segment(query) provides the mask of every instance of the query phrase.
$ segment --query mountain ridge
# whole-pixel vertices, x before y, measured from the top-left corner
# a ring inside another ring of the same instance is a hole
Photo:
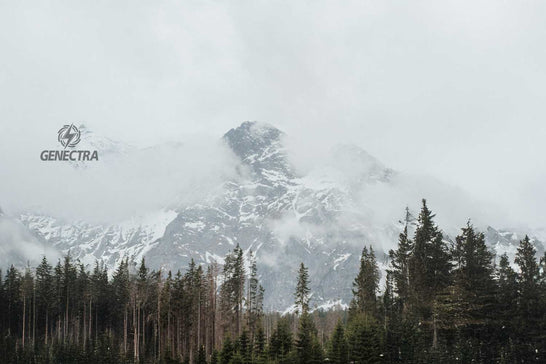
[[[293,283],[297,266],[302,260],[309,267],[315,306],[327,306],[329,302],[348,303],[351,298],[351,284],[358,269],[361,251],[364,246],[373,245],[377,253],[382,270],[386,268],[386,252],[395,245],[401,228],[397,222],[379,223],[374,218],[374,208],[366,205],[363,210],[361,191],[379,187],[391,190],[399,176],[361,148],[353,146],[340,146],[333,150],[333,163],[319,176],[311,174],[301,175],[289,162],[283,140],[286,134],[268,123],[244,122],[238,127],[229,130],[222,139],[239,159],[237,178],[227,178],[218,189],[196,203],[160,208],[121,223],[93,224],[85,222],[67,222],[54,217],[27,212],[17,218],[38,241],[90,264],[96,259],[104,261],[111,269],[126,257],[137,260],[145,256],[148,264],[154,268],[173,269],[184,268],[193,257],[198,264],[222,263],[224,255],[239,244],[248,256],[251,250],[255,253],[259,268],[260,277],[266,290],[265,306],[270,309],[283,310],[291,306]],[[489,245],[498,253],[505,251],[514,254],[514,239],[520,235],[490,228],[486,232]],[[543,244],[535,239],[538,250],[544,252]],[[132,153],[129,149],[121,148],[122,153]]]

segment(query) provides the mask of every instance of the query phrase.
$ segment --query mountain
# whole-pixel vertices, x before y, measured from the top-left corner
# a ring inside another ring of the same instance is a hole
[[[388,221],[378,218],[379,206],[391,200],[390,196],[407,187],[404,175],[392,170],[362,149],[351,145],[338,146],[332,150],[328,159],[306,173],[299,172],[291,162],[284,142],[285,134],[271,125],[255,122],[245,122],[224,134],[222,141],[237,159],[235,175],[227,176],[220,185],[198,201],[168,204],[125,221],[99,224],[85,221],[72,221],[45,214],[28,211],[17,217],[18,223],[36,241],[64,254],[68,253],[90,265],[98,258],[113,267],[126,256],[138,262],[143,256],[151,267],[176,270],[184,269],[192,258],[202,265],[214,262],[222,264],[224,256],[238,244],[243,248],[247,258],[252,250],[256,256],[261,280],[266,290],[265,305],[268,309],[284,310],[292,305],[297,267],[302,260],[309,268],[313,295],[312,305],[324,307],[347,304],[351,298],[352,282],[357,272],[363,246],[373,245],[383,270],[386,266],[386,251],[396,244],[401,225],[394,218]],[[95,135],[84,128],[82,142],[108,154],[111,159],[119,154],[148,153]],[[512,254],[522,234],[486,227],[487,241],[498,254],[507,251]],[[535,238],[536,247],[543,252],[545,247]],[[175,145],[169,147],[169,153],[177,153]],[[448,195],[449,188],[441,189],[441,195]],[[396,206],[401,216],[405,205]],[[453,204],[465,203],[454,199]]]

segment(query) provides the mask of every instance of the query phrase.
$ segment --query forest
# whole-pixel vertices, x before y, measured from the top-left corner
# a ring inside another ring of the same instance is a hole
[[[505,254],[499,257],[488,250],[484,235],[468,222],[454,239],[448,239],[435,221],[435,216],[424,201],[417,219],[406,218],[395,249],[388,251],[388,268],[383,281],[373,246],[363,246],[358,273],[352,284],[352,300],[347,310],[312,310],[310,283],[313,279],[304,264],[294,268],[298,273],[294,277],[294,312],[283,315],[278,312],[263,312],[263,298],[267,293],[261,285],[259,268],[253,255],[246,264],[242,248],[238,246],[226,256],[224,264],[198,265],[192,261],[186,269],[175,272],[149,269],[144,259],[137,263],[126,259],[109,273],[108,267],[98,262],[91,269],[68,255],[53,265],[44,257],[38,266],[20,269],[12,266],[0,275],[0,363],[176,363],[200,364],[363,363],[546,363],[546,254],[540,258],[528,236],[519,242],[513,261]]]

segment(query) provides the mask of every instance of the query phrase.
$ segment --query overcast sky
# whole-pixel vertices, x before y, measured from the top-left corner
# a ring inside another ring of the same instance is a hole
[[[5,190],[27,176],[39,186],[40,176],[25,167],[26,155],[34,156],[56,139],[56,132],[64,123],[83,122],[99,134],[137,145],[149,145],[206,134],[216,138],[246,120],[259,120],[276,125],[311,151],[339,142],[357,144],[396,170],[427,174],[495,203],[512,215],[522,216],[533,226],[546,226],[546,1],[518,1],[296,1],[96,1],[30,2],[0,1],[0,178],[13,180],[0,193],[5,199],[17,192]]]

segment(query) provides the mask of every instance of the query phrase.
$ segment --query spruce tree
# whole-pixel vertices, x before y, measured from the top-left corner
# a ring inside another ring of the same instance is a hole
[[[256,331],[260,324],[261,317],[263,312],[263,287],[259,283],[256,261],[254,254],[250,250],[250,270],[249,285],[247,303],[247,325],[250,331],[250,336],[253,340]]]
[[[381,327],[376,320],[362,313],[352,317],[352,318],[348,325],[347,333],[349,352],[349,361],[356,364],[373,363],[379,363],[383,361],[384,355],[381,340],[382,334]]]
[[[341,321],[336,325],[330,344],[328,352],[328,357],[329,363],[338,364],[348,364],[348,344],[345,335],[344,327]]]
[[[262,327],[263,326],[259,326],[255,337],[254,352],[254,357],[256,358],[256,362],[259,363],[264,363],[266,360],[266,339],[264,331]]]
[[[237,336],[241,334],[242,327],[243,311],[244,290],[245,284],[245,273],[243,251],[238,244],[233,251],[226,256],[223,272],[225,278],[220,291],[220,303],[222,315],[224,330],[228,332],[233,336]]]
[[[224,340],[223,344],[222,349],[220,353],[220,358],[219,363],[222,364],[230,364],[230,363],[232,359],[235,354],[235,349],[232,341],[230,337],[228,335]]]
[[[516,312],[517,314],[517,274],[512,268],[506,252],[500,258],[496,273],[497,289],[497,306],[494,312],[497,316],[499,336],[499,343],[502,347],[501,354],[505,359],[513,350],[513,340],[517,338],[514,331],[517,326]]]
[[[478,342],[486,342],[490,343],[494,342],[495,328],[492,323],[497,318],[490,313],[496,308],[496,289],[494,279],[493,254],[486,247],[484,235],[475,231],[469,221],[466,227],[462,228],[462,233],[456,237],[456,242],[452,254],[454,262],[454,279],[448,294],[442,296],[444,301],[438,300],[439,319],[444,327],[457,328],[449,330],[457,342],[455,346],[459,357],[469,361],[482,361],[486,357],[492,357],[490,352],[497,349],[493,345],[481,346]]]
[[[415,232],[413,252],[409,262],[409,266],[411,293],[411,303],[418,319],[425,321],[430,328],[432,345],[433,350],[438,350],[438,335],[439,329],[437,320],[438,312],[434,309],[437,307],[436,300],[438,295],[445,294],[445,289],[451,284],[451,259],[448,248],[443,239],[443,235],[433,220],[435,216],[428,208],[425,200],[423,198],[421,211],[418,218],[418,224]]]
[[[413,248],[413,243],[408,236],[408,226],[406,222],[403,232],[399,236],[398,246],[397,250],[390,250],[389,255],[391,267],[388,271],[392,274],[395,286],[395,291],[404,309],[407,310],[409,302],[410,290],[410,283],[409,262]]]
[[[308,269],[302,261],[298,273],[298,277],[295,295],[296,313],[304,315],[309,311],[310,290],[309,285],[309,278]]]
[[[359,312],[363,312],[369,315],[375,315],[377,312],[377,297],[376,295],[379,289],[380,272],[373,249],[370,245],[369,250],[365,247],[364,247],[361,258],[359,272],[353,283],[353,290],[354,300],[352,306]]]
[[[546,360],[546,353],[543,352],[544,348],[544,344],[540,338],[544,337],[544,333],[540,329],[543,325],[542,321],[545,313],[544,307],[541,307],[540,276],[539,266],[536,257],[536,251],[527,235],[522,241],[521,239],[514,262],[518,265],[520,271],[518,274],[518,332],[518,355],[524,362]]]
[[[39,317],[43,318],[42,326],[43,328],[44,345],[48,345],[50,334],[50,326],[51,314],[54,303],[54,293],[55,295],[54,284],[52,274],[52,267],[48,262],[45,255],[36,270],[36,290],[38,310]]]
[[[281,318],[277,323],[277,325],[271,336],[269,348],[269,353],[272,360],[279,362],[283,362],[287,358],[289,354],[292,349],[293,341],[292,333],[291,333],[288,320],[285,318]]]
[[[314,362],[318,353],[317,352],[315,347],[316,343],[316,336],[317,332],[311,316],[306,310],[300,317],[299,328],[296,342],[297,362],[300,364],[309,364]]]

